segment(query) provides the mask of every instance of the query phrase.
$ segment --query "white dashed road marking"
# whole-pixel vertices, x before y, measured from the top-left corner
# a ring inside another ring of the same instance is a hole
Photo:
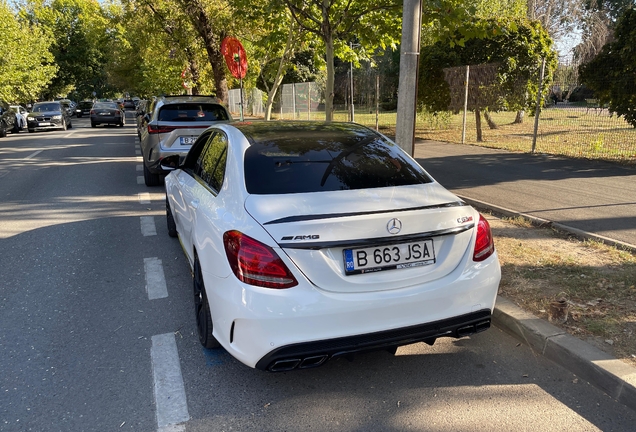
[[[39,150],[35,152],[28,156],[23,159],[27,160],[30,159],[36,156],[42,152],[44,150]]]
[[[140,172],[143,171],[143,166],[141,165],[137,165],[136,167],[136,171]]]
[[[144,216],[140,218],[141,224],[141,230],[142,234],[144,237],[153,236],[157,235],[155,222],[153,216]]]
[[[155,257],[151,258],[144,258],[144,262],[146,281],[146,289],[149,300],[164,298],[168,297],[166,282],[161,260]]]
[[[144,184],[145,183],[144,178],[143,176],[137,176],[137,184],[140,185]]]
[[[152,336],[151,360],[153,373],[157,425],[159,432],[169,432],[185,431],[185,425],[178,425],[189,420],[185,390],[175,338],[173,333]]]
[[[150,199],[150,193],[139,193],[138,195],[140,204],[149,204],[151,203]]]

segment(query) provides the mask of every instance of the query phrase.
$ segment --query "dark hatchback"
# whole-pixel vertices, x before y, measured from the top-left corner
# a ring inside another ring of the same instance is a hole
[[[76,115],[79,119],[80,118],[85,115],[85,116],[89,116],[90,115],[90,111],[93,105],[93,101],[81,101],[77,106],[75,112],[76,110]]]
[[[34,132],[37,130],[43,130],[56,129],[65,130],[72,127],[71,117],[60,101],[51,101],[49,102],[38,102],[33,105],[32,111],[28,114],[27,121],[27,127],[29,132]]]
[[[19,126],[16,121],[16,113],[5,101],[0,101],[0,137],[6,137],[8,130],[14,133],[18,133],[20,130]]]

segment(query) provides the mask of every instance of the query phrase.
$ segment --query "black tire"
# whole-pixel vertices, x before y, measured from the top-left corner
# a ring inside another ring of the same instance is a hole
[[[1,122],[0,125],[0,137],[3,138],[7,136],[7,127],[5,123],[3,122]]]
[[[67,127],[69,128],[67,129],[72,129],[73,127],[72,122],[70,122]]]
[[[34,133],[36,131],[33,129],[28,129],[29,134],[30,133]]]
[[[19,133],[20,131],[20,123],[17,119],[12,129],[12,133]]]
[[[195,254],[195,259],[193,273],[193,288],[195,312],[196,321],[199,338],[201,344],[208,349],[217,348],[221,346],[213,335],[213,324],[210,311],[199,261]]]
[[[171,210],[167,197],[166,198],[166,218],[167,222],[168,234],[171,237],[175,238],[178,236],[177,229],[173,214],[172,214]]]
[[[119,127],[123,127],[125,124],[123,120],[118,124]]]
[[[65,119],[63,119],[62,122],[62,130],[65,131],[67,130],[67,124]]]
[[[157,174],[151,173],[144,163],[143,165],[144,169],[144,179],[146,186],[152,187],[161,185],[163,181],[163,177],[161,175]]]
[[[91,123],[91,127],[94,128],[97,126],[96,123],[92,122]]]

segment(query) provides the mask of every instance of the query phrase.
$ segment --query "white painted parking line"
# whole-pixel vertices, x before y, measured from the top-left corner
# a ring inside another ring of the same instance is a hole
[[[137,176],[137,184],[141,185],[145,183],[144,178],[143,176]]]
[[[150,193],[139,193],[138,195],[140,204],[149,204],[151,203],[150,198]]]
[[[161,260],[155,257],[151,258],[144,258],[144,262],[146,283],[146,289],[149,300],[164,298],[168,297],[166,282]]]
[[[175,338],[173,333],[152,336],[151,360],[153,373],[157,426],[160,432],[168,431],[172,432],[185,431],[185,425],[178,425],[189,420],[185,390]],[[184,426],[180,429],[170,428],[172,426]]]
[[[185,432],[186,430],[185,425],[181,424],[182,425],[170,425],[165,427],[159,428],[157,432]]]
[[[136,167],[136,171],[140,172],[143,171],[143,165],[137,165]]]
[[[144,216],[140,218],[141,224],[141,232],[144,237],[153,236],[157,235],[155,221],[153,216]]]
[[[137,149],[135,153],[137,154],[135,155],[139,155],[137,156],[141,155],[141,150]]]
[[[28,156],[23,159],[27,160],[30,159],[36,156],[42,152],[44,150],[39,150],[35,152]]]

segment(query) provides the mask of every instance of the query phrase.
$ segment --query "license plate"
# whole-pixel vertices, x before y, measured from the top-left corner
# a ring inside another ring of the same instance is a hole
[[[191,145],[196,141],[197,137],[180,137],[180,144],[183,145]]]
[[[39,121],[38,126],[49,126],[52,124],[49,122],[40,122]]]
[[[372,247],[352,249],[346,249],[343,251],[345,264],[345,274],[349,275],[399,269],[403,269],[428,265],[435,263],[435,255],[433,241],[430,239],[412,242]]]
[[[108,112],[101,112],[100,115],[110,115],[110,113]]]

